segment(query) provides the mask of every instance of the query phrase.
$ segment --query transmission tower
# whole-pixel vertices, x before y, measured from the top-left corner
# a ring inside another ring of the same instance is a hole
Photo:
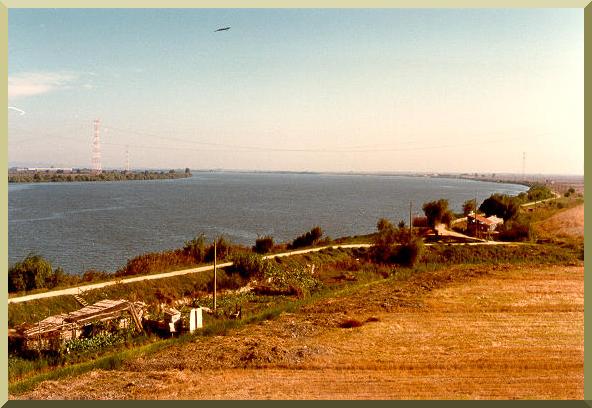
[[[130,171],[129,154],[129,147],[130,146],[126,145],[126,152],[125,150],[126,158],[126,162],[125,171],[128,172]]]
[[[100,120],[97,119],[93,121],[93,129],[92,152],[91,166],[92,174],[98,175],[102,173],[101,160],[100,137],[99,126],[100,128]]]
[[[525,178],[525,172],[526,156],[526,152],[523,152],[522,163],[522,179],[524,182]]]

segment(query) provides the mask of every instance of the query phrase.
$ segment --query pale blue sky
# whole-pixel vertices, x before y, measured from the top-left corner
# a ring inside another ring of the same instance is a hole
[[[583,11],[574,9],[508,10],[115,10],[9,10],[9,105],[27,113],[9,110],[9,163],[65,166],[90,166],[92,119],[102,119],[103,167],[124,167],[125,145],[129,145],[131,167],[175,167],[279,170],[346,171],[445,171],[522,172],[522,152],[527,152],[526,172],[583,174]],[[232,26],[228,32],[213,32],[222,26]]]

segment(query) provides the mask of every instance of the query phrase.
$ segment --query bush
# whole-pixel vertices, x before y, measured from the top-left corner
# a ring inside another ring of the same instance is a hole
[[[536,184],[531,187],[527,192],[528,201],[537,201],[546,199],[555,197],[554,196],[550,189],[544,185],[540,185]]]
[[[409,242],[405,242],[395,247],[392,242],[386,241],[375,241],[375,245],[369,250],[370,258],[375,262],[381,264],[397,264],[410,267],[414,266],[421,255],[423,251],[423,241],[419,238]]]
[[[222,260],[229,256],[232,251],[232,247],[230,242],[223,237],[219,237],[216,242],[216,259]],[[208,262],[213,262],[214,258],[214,246],[213,244],[208,247],[204,261]]]
[[[55,281],[54,273],[52,269],[51,263],[39,255],[30,254],[22,261],[16,263],[8,269],[8,288],[9,292],[27,291],[35,289],[51,287],[53,281]]]
[[[415,239],[408,243],[401,245],[398,249],[396,256],[396,263],[405,266],[410,267],[414,266],[422,254],[424,247],[422,239]]]
[[[291,249],[293,249],[310,246],[315,245],[319,241],[323,234],[322,230],[318,225],[309,231],[293,240],[292,244],[290,246]]]
[[[206,247],[205,238],[203,233],[192,240],[185,242],[185,245],[183,249],[187,255],[192,256],[197,264],[203,262],[206,256]]]
[[[299,297],[303,298],[318,290],[322,287],[322,282],[307,268],[301,265],[294,266],[286,269],[282,269],[277,264],[268,263],[269,267],[265,269],[263,277],[265,281],[269,282],[267,289],[274,291],[295,294]]]
[[[339,326],[341,328],[350,328],[359,327],[363,325],[363,323],[355,319],[349,319],[340,323]]]
[[[388,219],[382,218],[378,220],[377,225],[377,230],[380,232],[394,229],[393,225],[392,224]]]
[[[255,246],[253,246],[253,251],[257,252],[258,254],[262,254],[269,253],[273,247],[274,244],[273,239],[271,236],[267,236],[256,239]]]
[[[534,239],[534,235],[530,224],[524,221],[520,220],[516,220],[505,223],[499,227],[499,239],[503,241],[530,241]]]
[[[270,267],[270,262],[264,259],[259,255],[247,253],[239,253],[232,255],[231,260],[234,264],[226,270],[230,273],[237,273],[244,278],[259,277],[263,276]]]
[[[475,211],[476,207],[476,200],[470,199],[468,200],[466,200],[463,204],[463,215],[466,216],[470,213]]]

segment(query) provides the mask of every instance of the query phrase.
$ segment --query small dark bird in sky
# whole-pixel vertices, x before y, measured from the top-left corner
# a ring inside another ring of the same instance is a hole
[[[215,30],[214,32],[225,31],[229,30],[231,27],[229,26],[227,27],[220,28]]]

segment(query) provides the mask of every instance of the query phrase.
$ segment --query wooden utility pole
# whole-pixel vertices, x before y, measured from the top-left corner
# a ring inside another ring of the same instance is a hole
[[[412,201],[410,201],[409,208],[409,242],[411,242],[412,236]]]
[[[213,296],[214,302],[213,301],[214,308],[214,312],[216,312],[216,303],[217,297],[216,299],[217,293],[217,266],[216,241],[214,241],[214,298]]]
[[[473,212],[474,214],[473,220],[474,220],[473,224],[474,228],[474,235],[477,239],[479,234],[478,227],[477,218],[477,199],[475,196],[474,200],[475,204],[474,208],[475,207]]]

